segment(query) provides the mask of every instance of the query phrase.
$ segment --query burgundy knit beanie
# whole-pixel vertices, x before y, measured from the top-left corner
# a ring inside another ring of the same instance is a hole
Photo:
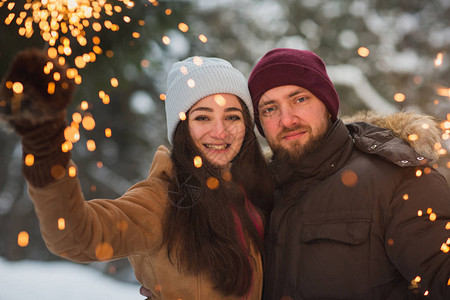
[[[278,86],[289,85],[296,85],[307,89],[323,102],[331,116],[333,123],[337,118],[339,103],[339,99],[336,91],[330,79],[327,74],[325,65],[321,58],[310,51],[285,48],[277,48],[266,53],[256,65],[253,70],[249,78],[249,87],[254,107],[255,122],[261,134],[264,136],[260,123],[258,111],[258,104],[262,95],[267,91]]]

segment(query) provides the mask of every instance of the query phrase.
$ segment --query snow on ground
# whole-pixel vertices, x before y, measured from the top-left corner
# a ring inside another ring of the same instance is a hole
[[[21,300],[25,299],[42,300],[121,300],[143,300],[145,298],[139,294],[139,285],[121,282],[106,276],[99,271],[85,266],[69,262],[48,262],[24,260],[25,261],[11,262],[0,257],[0,300]]]

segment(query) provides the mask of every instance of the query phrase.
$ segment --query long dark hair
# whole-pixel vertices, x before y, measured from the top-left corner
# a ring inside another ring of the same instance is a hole
[[[169,184],[169,197],[170,203],[163,218],[163,236],[162,245],[166,245],[169,258],[172,262],[176,261],[179,271],[191,275],[202,273],[210,277],[215,289],[225,295],[243,296],[248,293],[252,285],[252,279],[254,258],[250,256],[250,247],[263,254],[263,241],[246,208],[245,197],[256,207],[262,216],[270,208],[273,192],[273,183],[258,141],[255,135],[247,106],[240,100],[243,111],[246,131],[241,149],[233,160],[231,170],[227,172],[211,164],[200,152],[194,144],[189,132],[188,117],[179,123],[174,134],[171,156],[175,169],[176,175]],[[234,220],[237,215],[241,223],[248,245],[243,245]],[[194,159],[198,155],[202,160],[202,167],[195,166]]]

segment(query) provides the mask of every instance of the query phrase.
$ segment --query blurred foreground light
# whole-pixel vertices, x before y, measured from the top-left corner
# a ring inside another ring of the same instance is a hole
[[[58,221],[58,229],[60,230],[64,230],[65,228],[65,219],[63,218],[59,218]]]
[[[358,181],[358,177],[356,173],[354,171],[350,170],[344,170],[341,175],[341,180],[344,185],[348,187],[352,187],[356,185]]]
[[[82,120],[82,124],[85,129],[89,131],[94,129],[96,124],[95,125],[95,121],[93,117],[89,115],[86,115]]]
[[[225,106],[226,102],[226,100],[222,95],[218,94],[216,94],[215,96],[214,94],[214,99],[216,103],[220,106]]]
[[[98,245],[97,246],[95,250],[95,254],[97,258],[99,261],[103,261],[111,259],[113,255],[113,249],[111,245],[111,244],[104,242],[106,243],[101,243]]]
[[[435,221],[437,217],[435,213],[431,213],[429,217],[430,221]]]
[[[62,165],[56,164],[57,165],[53,165],[51,169],[51,173],[52,177],[56,179],[60,179],[64,177],[65,175],[65,169]]]
[[[117,78],[111,78],[110,82],[112,87],[117,87],[119,84],[119,82]]]
[[[96,145],[94,140],[88,140],[86,143],[86,144],[88,151],[92,151],[91,152],[96,150]]]
[[[87,101],[82,101],[80,105],[80,108],[83,110],[87,110],[89,107],[89,105]]]
[[[212,190],[214,190],[218,189],[219,185],[219,182],[217,178],[213,177],[209,177],[207,180],[207,187]]]
[[[201,57],[197,56],[196,55],[193,59],[193,63],[197,65],[197,66],[201,66],[203,63],[203,59]]]
[[[78,130],[77,128],[72,126],[68,126],[64,131],[64,136],[66,140],[72,142],[70,143],[75,143],[80,139],[80,135]]]
[[[206,36],[202,34],[199,35],[199,40],[204,43],[206,43],[208,40]]]
[[[53,95],[55,92],[55,84],[54,82],[50,82],[49,81],[47,90],[48,94]]]
[[[80,113],[76,112],[72,114],[72,120],[77,123],[81,123],[82,119],[82,115]]]
[[[125,232],[128,228],[128,222],[124,220],[122,220],[118,222],[117,225],[117,229],[121,231],[121,232]]]
[[[194,165],[196,168],[200,168],[202,165],[202,158],[199,156],[195,156],[194,159]]]
[[[150,65],[150,61],[146,59],[143,59],[141,62],[141,66],[144,68],[148,68]]]
[[[182,121],[186,120],[186,114],[184,112],[180,112],[179,115],[180,120]]]
[[[164,36],[162,39],[162,41],[165,45],[169,45],[170,43],[170,38],[168,36]]]
[[[409,140],[412,141],[417,141],[419,138],[420,137],[416,134],[410,134],[408,137]]]
[[[53,79],[56,81],[59,81],[61,78],[61,74],[59,72],[55,72],[53,75]]]
[[[189,29],[188,25],[184,23],[179,23],[178,26],[179,30],[183,32],[187,32]]]
[[[107,105],[108,104],[110,103],[110,96],[106,94],[102,99],[103,104]]]
[[[21,94],[23,91],[23,87],[22,83],[18,82],[14,82],[16,83],[13,83],[12,88],[14,92],[14,93],[19,94]]]
[[[362,57],[368,57],[370,52],[368,48],[364,47],[360,47],[359,49],[358,47],[357,53],[358,51],[358,55],[360,55]]]
[[[106,128],[105,131],[105,136],[107,137],[111,137],[112,136],[112,132],[110,128]]]
[[[223,174],[222,178],[226,181],[230,182],[232,179],[232,175],[230,171],[225,171]]]
[[[450,97],[450,88],[442,87],[443,88],[438,88],[437,90],[437,94],[441,96],[448,97]]]
[[[32,154],[27,154],[25,157],[24,164],[25,162],[25,165],[30,167],[31,166],[34,164],[34,155]]]
[[[61,146],[62,153],[63,152],[67,152],[73,149],[73,144],[69,141],[65,141]]]
[[[401,102],[405,101],[405,97],[406,98],[404,94],[402,93],[396,93],[394,96],[394,100],[397,102]]]
[[[195,82],[193,79],[188,79],[187,84],[190,88],[194,88],[196,83]]]
[[[25,231],[21,231],[18,235],[18,237],[17,242],[20,247],[26,247],[29,243],[29,234]]]
[[[443,59],[443,53],[438,53],[434,62],[435,66],[438,67],[442,65]]]
[[[68,175],[71,177],[75,177],[77,173],[77,171],[76,167],[72,166],[70,166],[68,170]]]

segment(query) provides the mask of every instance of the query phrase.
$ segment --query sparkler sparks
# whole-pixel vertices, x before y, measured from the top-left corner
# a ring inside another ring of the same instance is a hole
[[[405,97],[406,98],[404,94],[402,93],[396,93],[394,96],[394,100],[397,102],[401,102],[405,101]]]
[[[104,242],[106,243],[101,243],[98,245],[97,246],[95,250],[95,254],[98,260],[100,261],[104,261],[108,260],[112,258],[114,252],[112,246],[108,243]]]
[[[30,167],[31,166],[34,164],[34,155],[32,154],[27,154],[25,157],[25,165]]]
[[[71,41],[75,40],[82,48],[89,44],[88,35],[88,28],[98,32],[105,28],[112,31],[119,31],[119,25],[113,23],[109,20],[105,20],[102,25],[99,20],[106,15],[111,16],[115,13],[122,13],[122,7],[118,5],[114,5],[104,0],[46,0],[42,1],[28,0],[24,5],[21,11],[16,5],[15,2],[2,0],[2,2],[9,2],[7,7],[11,12],[4,22],[8,25],[12,23],[14,19],[19,27],[18,34],[30,38],[38,31],[42,38],[51,47],[48,54],[52,57],[57,53],[61,55],[69,56],[73,54]],[[102,53],[101,48],[97,47],[100,42],[98,37],[92,38],[92,52],[83,54],[81,57],[86,63],[95,60],[95,55]],[[118,0],[123,4],[130,9],[134,7],[134,2],[129,0]],[[78,67],[85,67],[77,56]],[[32,25],[37,23],[37,27]]]
[[[357,49],[359,50],[357,51],[360,56],[362,57],[366,57],[368,56],[370,52],[368,48],[365,47],[361,47]]]
[[[344,185],[348,187],[352,187],[355,186],[358,182],[358,178],[357,174],[353,171],[349,170],[346,170],[342,172],[341,176],[341,180]]]
[[[18,234],[18,238],[17,242],[20,247],[24,247],[28,246],[29,242],[29,235],[26,231],[22,231]]]
[[[213,177],[209,177],[206,182],[209,189],[214,190],[218,188],[219,186],[219,182],[217,178]]]
[[[65,219],[63,218],[59,218],[58,221],[58,229],[60,230],[64,230],[65,228]]]
[[[204,43],[205,43],[209,40],[208,39],[205,35],[201,34],[199,36],[199,40]]]
[[[77,173],[77,171],[76,167],[72,166],[70,168],[69,166],[68,173],[70,177],[75,177]]]
[[[434,62],[436,68],[437,67],[438,67],[442,65],[443,59],[443,53],[438,53]]]
[[[194,159],[194,165],[196,168],[200,168],[202,165],[202,158],[199,156],[195,156]]]

